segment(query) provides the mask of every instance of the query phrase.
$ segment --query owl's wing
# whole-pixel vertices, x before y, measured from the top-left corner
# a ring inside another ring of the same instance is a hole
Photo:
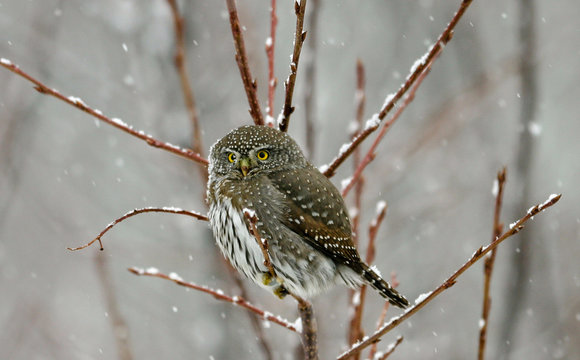
[[[340,193],[332,183],[314,167],[303,169],[284,170],[272,173],[268,176],[272,184],[285,198],[284,203],[286,207],[280,220],[282,224],[305,239],[314,248],[332,258],[335,262],[356,267],[360,261],[360,257],[352,241],[352,233],[346,207]]]

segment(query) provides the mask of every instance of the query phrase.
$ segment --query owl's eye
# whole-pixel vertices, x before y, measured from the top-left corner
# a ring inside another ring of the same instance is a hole
[[[259,160],[263,161],[269,158],[269,153],[265,150],[261,150],[257,152],[257,156]]]
[[[236,154],[232,152],[230,154],[229,152],[228,159],[230,163],[234,163],[236,159]]]

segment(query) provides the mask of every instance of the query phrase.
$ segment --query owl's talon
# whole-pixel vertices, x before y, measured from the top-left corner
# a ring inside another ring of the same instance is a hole
[[[274,289],[274,294],[280,299],[284,299],[289,293],[287,289],[283,286],[282,285]]]
[[[267,272],[262,274],[262,283],[267,286],[268,285],[274,280],[272,276],[269,272]]]

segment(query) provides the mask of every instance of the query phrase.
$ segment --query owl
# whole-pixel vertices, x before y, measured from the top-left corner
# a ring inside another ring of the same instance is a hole
[[[232,266],[259,285],[282,297],[289,292],[303,298],[310,298],[329,289],[337,283],[355,288],[367,283],[393,304],[403,309],[409,302],[393,288],[362,260],[353,243],[350,221],[344,201],[336,187],[316,168],[307,161],[298,145],[288,134],[266,126],[243,126],[232,131],[214,144],[210,151],[207,193],[210,225],[219,247]],[[259,237],[268,244],[268,253],[277,277],[273,279],[264,263],[263,252],[255,237],[244,211],[252,212],[257,219],[254,225]]]

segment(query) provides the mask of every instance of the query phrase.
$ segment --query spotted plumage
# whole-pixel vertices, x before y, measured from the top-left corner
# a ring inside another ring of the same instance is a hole
[[[304,298],[313,297],[339,282],[353,288],[368,283],[392,303],[400,307],[408,306],[408,301],[362,261],[352,241],[352,231],[345,204],[340,194],[331,182],[306,160],[297,144],[287,134],[265,126],[245,126],[234,130],[214,144],[210,151],[208,194],[210,224],[219,247],[224,255],[236,269],[261,286],[272,289],[277,294],[283,294],[287,291]],[[244,210],[252,211],[257,217],[256,228],[261,238],[268,243],[270,260],[278,278],[270,279],[260,246],[250,230]]]

